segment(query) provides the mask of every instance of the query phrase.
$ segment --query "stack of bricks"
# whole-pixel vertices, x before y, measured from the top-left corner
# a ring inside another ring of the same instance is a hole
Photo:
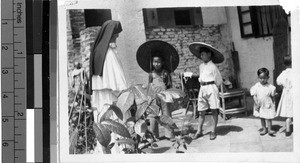
[[[202,61],[191,53],[188,48],[188,44],[194,42],[204,42],[210,44],[215,47],[220,51],[221,51],[224,56],[225,60],[223,63],[217,65],[224,79],[228,79],[231,76],[233,76],[233,66],[231,58],[231,54],[229,49],[230,43],[225,42],[221,35],[220,26],[216,25],[204,25],[206,26],[188,27],[164,28],[163,27],[147,28],[146,31],[146,35],[147,41],[152,40],[159,40],[164,41],[172,45],[177,51],[179,55],[180,59],[179,65],[172,75],[173,83],[176,88],[181,88],[180,80],[179,76],[181,72],[192,72],[195,74],[199,74],[199,66]]]

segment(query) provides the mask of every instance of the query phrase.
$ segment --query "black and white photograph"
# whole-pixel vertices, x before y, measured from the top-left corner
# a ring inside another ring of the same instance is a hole
[[[204,161],[233,162],[266,161],[295,162],[299,161],[297,154],[299,142],[296,138],[297,109],[294,102],[299,94],[295,92],[296,71],[294,65],[298,58],[294,58],[297,51],[295,43],[292,12],[277,1],[269,0],[244,3],[235,1],[225,3],[190,0],[185,3],[174,0],[148,1],[87,0],[89,1],[66,1],[58,4],[58,105],[59,157],[62,162],[82,162],[111,160],[115,161],[130,160],[140,161],[140,158],[146,161]]]

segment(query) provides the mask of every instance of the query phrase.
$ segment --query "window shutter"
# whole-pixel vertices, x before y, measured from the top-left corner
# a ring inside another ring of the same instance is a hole
[[[250,37],[254,36],[253,25],[252,19],[253,20],[251,12],[251,8],[248,6],[240,6],[236,9],[238,9],[239,22],[240,26],[241,37],[243,38]]]

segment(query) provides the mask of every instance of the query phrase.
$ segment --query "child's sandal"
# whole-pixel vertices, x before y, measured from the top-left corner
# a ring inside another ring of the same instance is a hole
[[[260,133],[260,135],[264,135],[268,133],[267,129],[263,129]]]
[[[288,137],[293,133],[290,131],[286,131],[285,134],[286,137]]]
[[[271,136],[275,136],[274,135],[276,132],[272,130],[269,130],[268,134]]]

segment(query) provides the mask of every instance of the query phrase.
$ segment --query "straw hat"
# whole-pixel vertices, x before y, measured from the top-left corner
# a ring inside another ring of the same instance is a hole
[[[144,71],[148,73],[152,71],[152,57],[157,55],[163,58],[164,62],[163,68],[169,71],[169,72],[173,72],[177,67],[179,63],[179,56],[176,50],[173,46],[166,42],[158,40],[152,40],[144,43],[138,48],[136,56],[137,61],[139,65]]]
[[[212,54],[212,58],[211,58],[213,63],[222,63],[224,61],[224,57],[221,52],[220,52],[215,48],[208,44],[201,42],[194,42],[190,44],[189,45],[189,50],[197,57],[201,59],[200,52],[200,48],[206,47],[207,48],[210,50],[211,50]]]

